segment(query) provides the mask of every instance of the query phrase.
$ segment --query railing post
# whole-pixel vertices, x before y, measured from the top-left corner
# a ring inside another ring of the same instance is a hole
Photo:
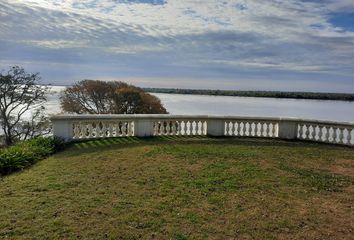
[[[71,141],[73,138],[73,128],[72,121],[63,119],[54,119],[56,120],[52,120],[53,128],[53,135],[57,137],[59,137],[66,141]]]
[[[134,120],[134,135],[140,137],[148,137],[153,136],[154,132],[153,125],[154,121],[151,119],[138,119]]]
[[[288,139],[286,140],[296,139],[297,137],[298,126],[298,122],[294,121],[284,120],[280,120],[279,124],[279,128],[278,137],[281,139]]]
[[[209,119],[207,122],[207,135],[210,136],[224,136],[225,128],[225,120]]]

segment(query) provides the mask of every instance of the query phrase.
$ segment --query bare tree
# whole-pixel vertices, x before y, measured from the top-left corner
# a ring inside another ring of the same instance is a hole
[[[2,71],[0,74],[0,123],[4,136],[5,145],[10,145],[19,140],[24,140],[42,134],[46,124],[46,120],[43,114],[44,107],[43,105],[46,101],[46,94],[49,90],[48,87],[39,85],[40,78],[38,73],[32,74],[26,73],[24,69],[16,66],[10,68],[7,72]]]
[[[162,114],[167,113],[161,102],[157,97],[145,92],[141,89],[132,85],[129,85],[123,82],[115,81],[110,82],[95,80],[82,80],[73,86],[66,89],[61,96],[61,108],[67,112],[79,114],[87,113],[92,114],[139,114],[137,113],[146,114]]]

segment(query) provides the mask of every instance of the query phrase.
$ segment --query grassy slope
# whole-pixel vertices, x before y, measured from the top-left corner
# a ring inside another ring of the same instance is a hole
[[[0,179],[0,238],[4,238],[93,239],[151,239],[226,239],[235,237],[247,239],[257,238],[310,239],[332,239],[349,238],[353,236],[354,208],[354,149],[323,145],[264,140],[210,139],[198,139],[144,140],[132,138],[80,143],[63,152],[40,162],[30,169]]]

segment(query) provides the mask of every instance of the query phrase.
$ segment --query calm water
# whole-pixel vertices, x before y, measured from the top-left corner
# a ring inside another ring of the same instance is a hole
[[[153,94],[159,97],[166,108],[172,114],[179,114],[216,115],[229,115],[246,116],[295,117],[311,119],[327,120],[346,121],[354,122],[354,102],[334,101],[308,100],[286,99],[261,98],[239,97],[211,96],[190,95],[168,94]],[[47,106],[51,114],[60,112],[58,94],[53,94],[49,99]],[[54,90],[58,92],[64,87],[53,87]]]

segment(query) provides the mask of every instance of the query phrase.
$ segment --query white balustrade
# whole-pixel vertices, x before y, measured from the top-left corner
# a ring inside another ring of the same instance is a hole
[[[226,136],[259,137],[270,138],[274,138],[278,137],[278,123],[274,121],[251,120],[247,119],[245,120],[227,120],[225,123],[225,131],[224,135]]]
[[[115,137],[134,136],[134,121],[114,121],[108,120],[110,121],[75,121],[72,123],[73,131],[73,139],[85,139],[100,138]]]
[[[291,118],[275,118],[220,116],[196,116],[174,115],[141,115],[58,115],[52,117],[54,135],[65,139],[68,141],[74,140],[132,136],[146,137],[149,136],[161,136],[165,135],[174,136],[203,136],[205,135],[212,136],[253,137],[289,139],[294,139],[335,144],[354,146],[354,123],[345,123],[325,121],[308,120]]]
[[[153,126],[154,126],[153,136],[164,135],[188,136],[197,135],[206,135],[207,133],[206,129],[207,131],[206,125],[207,127],[207,122],[206,120],[184,119],[161,119],[157,120],[154,120]]]
[[[307,121],[305,120],[298,124],[298,128],[297,139],[304,140],[329,143],[345,145],[354,146],[354,124],[344,123],[325,122],[315,121]]]

